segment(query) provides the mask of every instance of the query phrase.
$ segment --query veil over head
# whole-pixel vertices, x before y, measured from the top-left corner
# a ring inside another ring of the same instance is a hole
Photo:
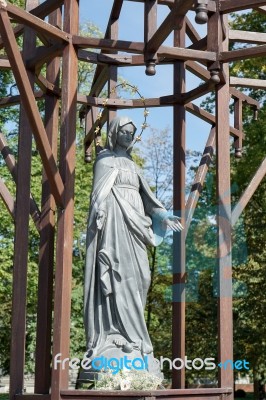
[[[109,128],[107,139],[106,148],[112,151],[113,151],[116,145],[117,138],[117,134],[119,130],[119,129],[128,124],[132,124],[134,128],[133,139],[137,129],[133,121],[129,117],[125,116],[118,116],[113,119],[110,123]]]

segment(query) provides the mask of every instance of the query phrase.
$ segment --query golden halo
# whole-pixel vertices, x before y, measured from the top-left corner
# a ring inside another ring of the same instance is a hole
[[[140,134],[136,137],[135,141],[140,141],[143,132],[148,126],[147,122],[147,118],[149,114],[149,110],[147,108],[145,103],[145,99],[140,93],[137,87],[137,86],[132,85],[124,81],[123,82],[114,86],[110,92],[110,96],[111,95],[115,93],[117,88],[121,87],[123,88],[130,87],[132,90],[133,94],[138,94],[143,103],[144,110],[143,114],[144,116],[144,120],[141,126],[141,130]],[[103,100],[102,105],[102,109],[98,114],[96,120],[98,122],[96,127],[94,131],[96,137],[98,135],[101,128],[101,120],[103,113],[103,111],[106,107],[108,103],[109,99],[107,97]]]

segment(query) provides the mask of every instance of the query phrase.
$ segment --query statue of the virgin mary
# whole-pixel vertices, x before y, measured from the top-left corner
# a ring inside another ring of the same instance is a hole
[[[160,375],[158,364],[154,363],[153,348],[147,329],[144,317],[144,310],[150,283],[150,272],[146,245],[156,246],[160,244],[167,228],[177,231],[183,229],[178,217],[170,216],[161,203],[157,200],[130,154],[136,130],[134,123],[127,117],[118,117],[111,121],[108,133],[106,148],[100,152],[94,165],[94,181],[88,220],[86,266],[85,271],[85,292],[84,313],[87,342],[87,357],[92,361],[101,357],[121,359],[125,356],[131,360],[135,358],[146,360],[147,370]]]

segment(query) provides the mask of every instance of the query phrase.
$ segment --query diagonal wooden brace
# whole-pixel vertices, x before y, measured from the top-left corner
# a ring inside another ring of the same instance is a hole
[[[65,42],[69,42],[70,38],[70,35],[51,25],[41,19],[22,9],[8,2],[0,3],[0,9],[8,12],[8,14],[18,22],[24,24],[28,26],[47,37],[57,40]]]
[[[0,196],[2,199],[10,215],[11,215],[14,221],[15,218],[15,202],[11,194],[5,184],[3,180],[0,177]]]
[[[266,158],[265,158],[259,167],[251,180],[242,195],[238,202],[235,206],[232,212],[232,220],[231,218],[232,227],[235,225],[246,206],[266,174]]]
[[[20,94],[23,105],[27,114],[32,131],[35,138],[38,149],[43,162],[44,168],[51,186],[52,193],[58,206],[63,207],[63,199],[64,185],[56,164],[46,133],[35,99],[20,52],[16,42],[15,36],[7,13],[4,9],[0,9],[0,32],[5,43],[6,50]]]
[[[14,157],[9,147],[3,134],[0,131],[0,150],[7,166],[17,186],[17,165]],[[40,212],[36,203],[33,196],[31,194],[30,201],[30,213],[37,229],[39,232],[40,230]]]

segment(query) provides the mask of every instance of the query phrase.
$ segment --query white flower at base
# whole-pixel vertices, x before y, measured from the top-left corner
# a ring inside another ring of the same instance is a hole
[[[124,379],[120,381],[120,390],[130,390],[131,385],[131,381],[129,380]]]
[[[95,382],[95,390],[150,390],[156,390],[162,383],[162,379],[152,374],[147,371],[143,371],[131,370],[130,371],[124,370],[120,370],[118,374],[113,374],[110,370],[106,370],[108,371],[103,372],[101,379]]]

